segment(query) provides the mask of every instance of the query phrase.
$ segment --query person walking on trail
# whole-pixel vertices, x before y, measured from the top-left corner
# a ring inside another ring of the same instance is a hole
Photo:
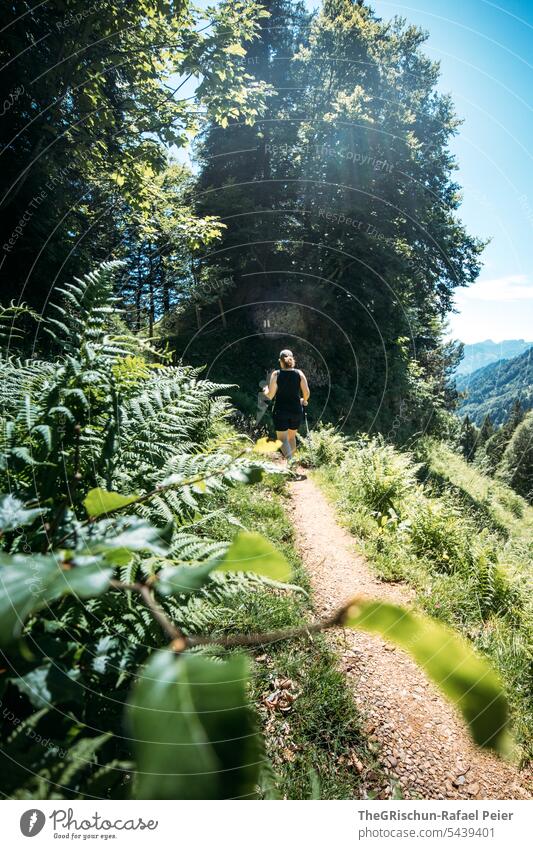
[[[270,400],[275,399],[273,416],[277,439],[282,443],[282,452],[287,461],[292,464],[296,449],[296,434],[300,426],[302,418],[302,405],[307,406],[310,393],[307,380],[303,372],[295,367],[295,359],[291,350],[283,349],[279,356],[280,369],[271,373],[268,385],[263,388],[264,395]]]

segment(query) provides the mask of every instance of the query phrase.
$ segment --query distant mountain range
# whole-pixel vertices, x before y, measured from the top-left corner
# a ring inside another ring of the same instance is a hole
[[[490,364],[498,361],[510,359],[518,356],[533,345],[533,341],[528,342],[522,339],[516,340],[506,340],[496,343],[489,339],[484,341],[472,344],[465,344],[464,349],[464,356],[456,370],[456,375],[470,374]]]
[[[518,356],[508,359],[501,359],[475,371],[471,374],[464,374],[456,376],[456,386],[461,393],[466,392],[467,396],[457,411],[461,417],[467,415],[479,425],[488,412],[495,424],[501,424],[506,420],[516,398],[519,398],[525,410],[533,407],[533,347],[530,342],[529,347]]]

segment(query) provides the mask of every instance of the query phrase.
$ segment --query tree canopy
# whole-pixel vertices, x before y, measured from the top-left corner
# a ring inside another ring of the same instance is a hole
[[[218,214],[226,227],[221,240],[202,260],[203,265],[227,264],[234,286],[226,301],[231,311],[230,328],[223,327],[214,310],[205,314],[206,338],[193,327],[199,349],[212,340],[217,349],[224,339],[233,358],[237,345],[242,361],[267,366],[281,340],[297,350],[300,364],[310,372],[330,416],[359,426],[388,428],[401,411],[403,432],[429,423],[435,410],[452,402],[445,383],[458,358],[458,349],[443,343],[443,328],[455,288],[469,284],[478,274],[482,242],[468,234],[458,216],[460,189],[452,177],[456,166],[447,145],[459,125],[451,100],[437,91],[438,65],[423,54],[424,33],[400,19],[384,23],[367,6],[342,0],[326,3],[311,20],[298,3],[266,3],[271,16],[263,25],[263,36],[240,61],[253,67],[256,77],[276,88],[265,115],[250,126],[231,118],[225,128],[210,124],[197,148],[199,168],[195,206],[201,214]]]
[[[76,0],[55,0],[29,8],[22,0],[14,0],[0,50],[3,90],[9,93],[3,113],[2,272],[10,284],[9,297],[17,296],[42,309],[57,282],[90,269],[96,261],[130,255],[132,234],[149,247],[135,270],[142,281],[157,239],[173,246],[174,235],[196,244],[213,235],[211,225],[198,222],[180,194],[184,169],[169,169],[169,152],[184,146],[208,115],[213,121],[224,121],[228,113],[251,122],[264,103],[264,88],[236,61],[245,51],[245,45],[257,37],[261,12],[253,2],[224,3],[202,15],[186,2],[151,0],[88,5]],[[153,308],[149,280],[142,286],[141,301],[146,294],[148,316]],[[195,96],[180,94],[188,84]]]

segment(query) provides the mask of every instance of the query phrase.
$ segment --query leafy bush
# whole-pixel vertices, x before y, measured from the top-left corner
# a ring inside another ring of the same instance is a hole
[[[326,465],[336,465],[341,462],[345,454],[348,443],[347,438],[340,433],[334,426],[321,424],[317,428],[310,432],[309,436],[301,442],[300,455],[301,461],[305,465],[317,468]]]
[[[416,471],[410,455],[398,452],[379,437],[371,439],[363,437],[355,445],[351,445],[340,468],[340,476],[347,481],[347,498],[351,495],[378,514],[386,514],[392,507],[400,517],[402,500],[416,485]]]

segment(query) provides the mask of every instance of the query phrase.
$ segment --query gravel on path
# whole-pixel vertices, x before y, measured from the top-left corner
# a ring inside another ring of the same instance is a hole
[[[399,784],[403,798],[444,799],[531,799],[529,776],[490,753],[475,747],[461,718],[408,655],[373,635],[336,628],[327,635],[351,687],[369,738],[379,748],[381,764],[387,774]],[[415,596],[406,584],[389,584],[376,579],[364,558],[356,552],[356,542],[353,536],[338,524],[333,508],[314,481],[310,477],[290,483],[292,514],[298,549],[311,580],[317,614],[325,616],[355,595],[365,595],[395,603],[410,604]]]

